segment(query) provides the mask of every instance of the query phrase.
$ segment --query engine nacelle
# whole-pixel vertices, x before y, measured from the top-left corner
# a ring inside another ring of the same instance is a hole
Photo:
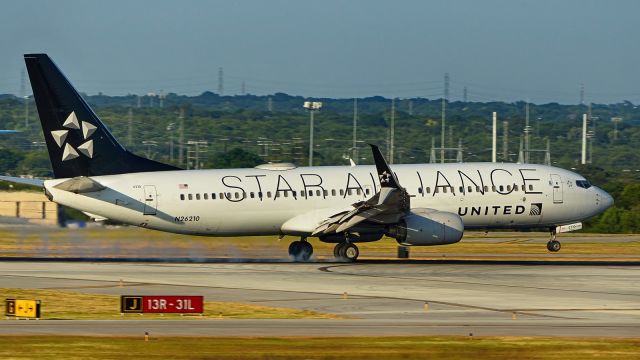
[[[387,231],[387,235],[394,238],[402,245],[414,245],[419,246],[440,245],[456,243],[462,238],[464,230],[464,226],[462,218],[457,214],[449,212],[444,212],[433,209],[413,209],[410,214],[402,218],[399,224],[390,226]]]

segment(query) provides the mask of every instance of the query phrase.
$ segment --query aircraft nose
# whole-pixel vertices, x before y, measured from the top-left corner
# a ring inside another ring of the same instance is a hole
[[[598,188],[598,192],[600,197],[600,203],[601,211],[604,211],[609,208],[614,204],[614,200],[612,196],[605,191],[601,189]]]

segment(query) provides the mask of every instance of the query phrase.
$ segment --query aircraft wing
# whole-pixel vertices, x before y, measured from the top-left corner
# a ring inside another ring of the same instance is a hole
[[[12,182],[13,183],[28,185],[40,187],[44,187],[44,180],[42,179],[26,178],[7,176],[0,176],[0,181]]]
[[[396,176],[391,170],[377,146],[371,145],[377,172],[380,180],[381,189],[368,200],[355,203],[349,211],[341,211],[334,214],[319,224],[312,233],[312,236],[319,236],[343,232],[348,230],[360,223],[366,220],[372,222],[382,224],[388,224],[398,222],[400,218],[408,212],[410,208],[410,198],[405,188],[400,185]]]

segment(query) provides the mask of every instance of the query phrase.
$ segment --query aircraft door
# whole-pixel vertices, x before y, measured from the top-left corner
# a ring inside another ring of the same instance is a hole
[[[562,180],[560,176],[560,175],[555,174],[551,174],[550,176],[551,180],[551,184],[553,188],[553,202],[559,204],[559,203],[563,203],[563,187]]]
[[[153,185],[144,185],[143,190],[144,188],[144,215],[156,215],[157,199],[156,187]]]

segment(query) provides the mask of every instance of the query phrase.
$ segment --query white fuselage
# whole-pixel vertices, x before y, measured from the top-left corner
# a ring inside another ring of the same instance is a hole
[[[227,236],[285,234],[308,235],[316,223],[357,202],[368,199],[380,189],[375,166],[329,166],[295,168],[290,170],[236,169],[151,172],[91,177],[107,189],[80,195],[53,187],[67,179],[47,180],[45,186],[53,201],[101,217],[148,228],[177,233],[219,236]],[[411,208],[429,208],[460,214],[466,228],[526,228],[547,227],[576,223],[603,211],[613,202],[609,195],[596,187],[584,188],[576,185],[576,180],[583,180],[583,176],[558,168],[533,164],[457,163],[453,164],[408,164],[391,166],[400,183],[411,196]]]

